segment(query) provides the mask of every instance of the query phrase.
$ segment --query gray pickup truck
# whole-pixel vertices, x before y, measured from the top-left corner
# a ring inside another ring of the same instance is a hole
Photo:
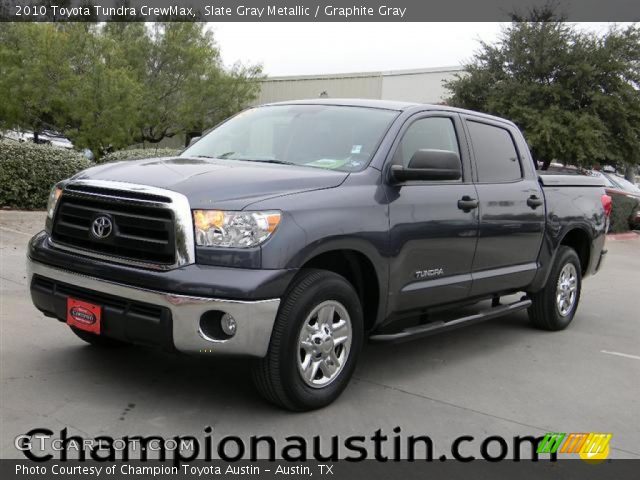
[[[295,411],[323,407],[337,398],[349,382],[364,341],[406,340],[526,309],[534,326],[549,330],[565,329],[576,316],[582,279],[601,268],[611,203],[599,181],[583,176],[538,175],[523,135],[513,123],[503,119],[450,107],[367,100],[313,100],[267,105],[243,111],[210,131],[176,157],[98,165],[56,185],[51,192],[45,230],[32,238],[28,248],[29,286],[34,305],[47,316],[66,323],[80,338],[93,345],[145,344],[190,354],[254,356],[253,378],[260,393],[271,402]]]

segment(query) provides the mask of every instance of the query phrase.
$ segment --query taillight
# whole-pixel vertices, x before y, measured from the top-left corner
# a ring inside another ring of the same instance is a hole
[[[612,209],[612,199],[609,195],[605,194],[604,193],[601,197],[601,199],[602,205],[606,216],[609,217],[611,213]]]

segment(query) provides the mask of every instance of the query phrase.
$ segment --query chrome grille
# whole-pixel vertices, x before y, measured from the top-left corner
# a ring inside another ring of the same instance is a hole
[[[51,231],[51,243],[56,247],[108,260],[156,269],[168,269],[193,262],[192,227],[188,202],[184,196],[157,188],[102,181],[82,181],[66,185],[57,206]],[[106,218],[111,226],[107,235],[100,237],[92,227],[97,219]]]

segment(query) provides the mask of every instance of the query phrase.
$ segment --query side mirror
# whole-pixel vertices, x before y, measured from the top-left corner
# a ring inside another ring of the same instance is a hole
[[[456,180],[460,179],[462,175],[461,164],[458,154],[450,151],[430,149],[423,149],[415,152],[410,161],[408,167],[397,165],[391,166],[391,175],[394,180],[398,182],[413,180]]]
[[[192,146],[195,143],[202,137],[200,136],[196,136],[191,138],[188,144],[188,147]]]

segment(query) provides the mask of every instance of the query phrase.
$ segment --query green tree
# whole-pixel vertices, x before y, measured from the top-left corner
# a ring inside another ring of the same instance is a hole
[[[63,129],[76,145],[89,148],[95,152],[100,153],[106,148],[121,149],[131,144],[138,117],[142,86],[138,83],[128,67],[120,61],[118,47],[111,38],[104,35],[95,24],[71,23],[65,25],[65,34],[69,36],[69,45],[73,45],[72,50],[68,52],[71,74],[63,83],[62,87],[68,94],[65,101],[66,115]]]
[[[569,164],[590,166],[596,163],[640,164],[640,96],[639,92],[640,30],[634,25],[624,29],[614,27],[604,35],[583,32],[557,18],[547,9],[536,11],[525,21],[518,17],[505,29],[496,44],[483,43],[466,68],[467,73],[445,84],[452,94],[449,104],[506,117],[512,120],[523,130],[535,158],[546,168],[554,160]]]
[[[143,86],[139,108],[138,124],[133,136],[136,142],[156,143],[180,133],[197,133],[245,107],[259,92],[260,66],[236,66],[228,70],[223,67],[219,50],[210,31],[206,30],[204,23],[184,22],[157,22],[153,26],[140,29],[139,24],[108,24],[104,33],[121,47],[120,57],[139,84]]]
[[[196,134],[243,108],[258,94],[261,67],[237,65],[229,69],[224,67],[212,35],[202,23],[182,22],[157,23],[151,26],[144,23],[129,23],[63,22],[30,24],[26,23],[0,23],[0,127],[28,129],[37,133],[48,127],[63,132],[79,147],[88,147],[98,154],[110,147],[115,149],[142,142],[156,143],[179,134]]]
[[[6,128],[19,128],[33,130],[36,142],[40,131],[47,128],[55,128],[64,116],[66,93],[60,86],[71,76],[66,55],[69,50],[67,39],[54,24],[16,23],[0,23],[0,123]]]

